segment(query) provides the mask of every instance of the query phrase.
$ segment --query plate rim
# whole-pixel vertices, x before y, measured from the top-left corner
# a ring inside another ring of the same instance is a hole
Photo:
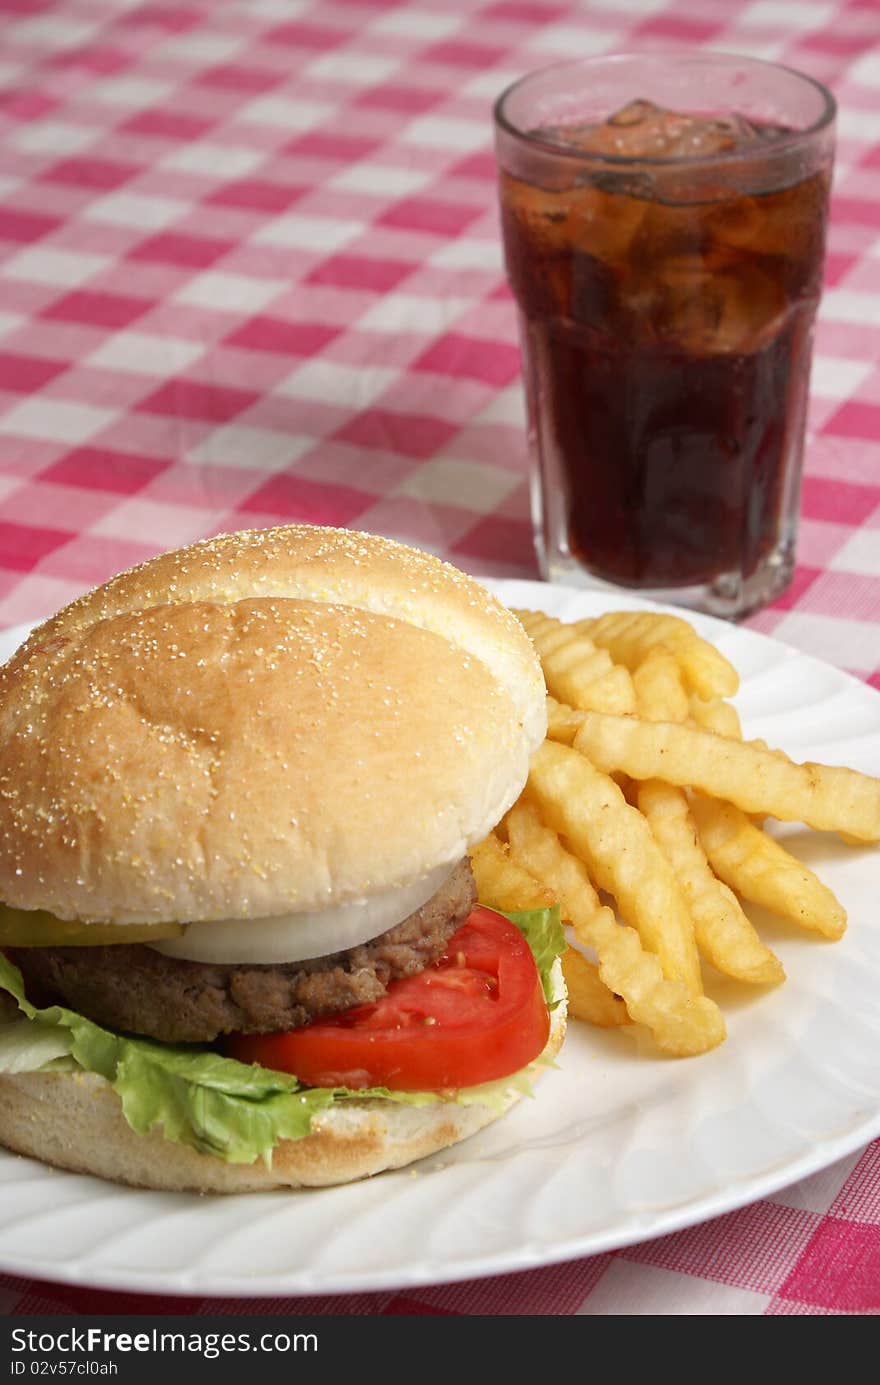
[[[213,1274],[203,1268],[164,1271],[90,1267],[86,1255],[56,1265],[48,1248],[45,1254],[6,1257],[0,1243],[0,1272],[8,1275],[110,1291],[209,1298],[310,1297],[321,1295],[385,1292],[428,1285],[449,1284],[501,1274],[524,1272],[621,1249],[708,1222],[762,1199],[830,1166],[880,1137],[880,1105],[842,1131],[815,1143],[797,1157],[760,1172],[740,1175],[699,1198],[685,1198],[658,1211],[647,1211],[589,1233],[581,1233],[551,1247],[544,1245],[472,1255],[455,1264],[419,1263],[410,1269],[332,1271],[315,1278],[307,1263],[290,1270],[254,1276]],[[841,686],[854,685],[869,699],[880,698],[880,692],[847,671],[768,634],[709,615],[639,598],[636,594],[607,592],[529,579],[480,577],[476,578],[502,600],[514,590],[538,598],[542,592],[592,602],[600,609],[639,608],[676,614],[715,636],[734,629],[769,647],[837,676]],[[197,1194],[173,1194],[123,1187],[28,1160],[40,1180],[84,1180],[94,1184],[94,1195],[183,1199],[203,1207],[206,1200]],[[19,622],[0,631],[0,658],[8,658],[20,642],[40,621]],[[291,1191],[224,1195],[222,1205],[247,1197],[249,1206],[301,1194]],[[26,1158],[0,1148],[0,1168]],[[6,1220],[2,1210],[6,1184],[0,1180],[0,1232]],[[306,1190],[310,1198],[334,1193],[333,1188]],[[401,1178],[405,1170],[377,1175],[378,1179]],[[512,1150],[508,1158],[526,1157],[527,1150]],[[443,1177],[439,1169],[431,1177]]]

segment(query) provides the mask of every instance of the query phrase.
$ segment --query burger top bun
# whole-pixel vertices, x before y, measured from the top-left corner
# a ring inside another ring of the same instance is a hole
[[[437,866],[453,863],[500,819],[525,783],[529,755],[544,732],[544,683],[530,643],[516,621],[475,582],[433,557],[370,535],[293,526],[226,536],[160,557],[114,579],[44,623],[0,673],[0,899],[22,909],[45,909],[61,918],[137,922],[257,918],[324,907],[405,885]]]
[[[474,579],[430,554],[373,534],[302,524],[228,534],[160,555],[119,575],[61,610],[35,632],[28,644],[81,629],[109,616],[164,604],[206,600],[226,605],[251,597],[281,597],[348,606],[397,619],[440,636],[483,662],[510,697],[534,749],[547,731],[543,676],[530,641],[512,615]]]

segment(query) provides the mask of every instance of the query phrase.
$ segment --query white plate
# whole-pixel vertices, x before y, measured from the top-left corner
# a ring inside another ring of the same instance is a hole
[[[746,1204],[831,1163],[880,1134],[880,923],[877,916],[878,853],[846,847],[823,835],[788,830],[789,845],[834,889],[850,913],[850,931],[832,946],[763,918],[759,924],[784,961],[789,981],[773,993],[752,994],[732,983],[713,989],[728,1018],[729,1040],[710,1055],[677,1061],[638,1051],[631,1034],[571,1026],[557,1068],[543,1076],[535,1097],[484,1133],[414,1168],[339,1189],[217,1198],[134,1191],[58,1171],[0,1151],[0,1268],[9,1272],[117,1289],[210,1295],[292,1295],[401,1287],[529,1268],[611,1249],[687,1226]],[[748,736],[762,736],[796,756],[845,763],[880,775],[880,695],[842,672],[743,628],[695,617],[744,675],[739,704]],[[570,619],[638,602],[525,582],[498,582],[493,587],[508,604],[541,608]],[[9,654],[23,631],[0,638],[0,658]]]

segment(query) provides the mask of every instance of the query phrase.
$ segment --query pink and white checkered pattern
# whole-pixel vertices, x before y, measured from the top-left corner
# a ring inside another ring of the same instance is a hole
[[[751,624],[880,685],[880,10],[876,0],[426,0],[0,0],[0,624],[39,617],[115,571],[162,549],[223,530],[300,519],[373,529],[429,548],[478,573],[534,577],[513,305],[503,281],[495,208],[490,103],[509,80],[531,68],[578,53],[700,44],[783,61],[829,82],[840,102],[839,145],[827,274],[818,338],[798,569],[790,592]],[[191,1311],[726,1314],[871,1313],[880,1310],[880,1143],[769,1201],[660,1241],[553,1269],[400,1295],[251,1303],[190,1302]],[[0,1280],[0,1306],[10,1313],[180,1310],[182,1304]]]

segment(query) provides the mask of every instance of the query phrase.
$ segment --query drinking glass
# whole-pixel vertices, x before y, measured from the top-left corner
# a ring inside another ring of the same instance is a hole
[[[830,92],[810,77],[777,65],[719,53],[617,55],[558,64],[522,78],[501,95],[494,111],[505,263],[518,308],[527,405],[535,541],[544,577],[579,585],[620,589],[733,618],[756,609],[783,592],[793,572],[814,316],[820,298],[836,107]]]

